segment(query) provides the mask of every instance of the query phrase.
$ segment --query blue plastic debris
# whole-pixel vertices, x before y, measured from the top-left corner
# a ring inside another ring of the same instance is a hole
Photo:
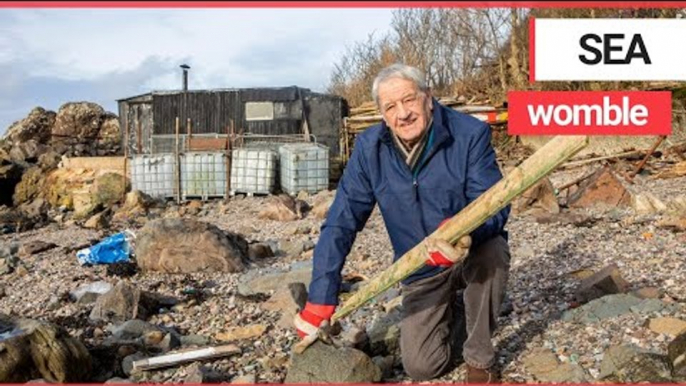
[[[123,232],[112,235],[95,245],[81,250],[77,252],[76,256],[81,265],[92,264],[112,264],[122,262],[130,262],[129,258],[131,251],[130,241],[133,237],[132,233],[127,234]]]

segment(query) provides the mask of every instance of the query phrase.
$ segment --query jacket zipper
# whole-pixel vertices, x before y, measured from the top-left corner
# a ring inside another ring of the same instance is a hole
[[[421,202],[419,198],[419,190],[418,177],[420,172],[424,165],[428,162],[429,158],[435,154],[436,150],[442,143],[432,143],[433,141],[431,138],[428,143],[431,144],[431,148],[424,149],[428,152],[422,155],[417,166],[413,172],[412,170],[413,180],[413,185],[415,200],[418,205],[420,210],[420,214],[423,214],[423,210]],[[421,217],[421,223],[424,233],[428,235],[427,227],[423,215]],[[433,128],[429,136],[433,137],[434,133]]]

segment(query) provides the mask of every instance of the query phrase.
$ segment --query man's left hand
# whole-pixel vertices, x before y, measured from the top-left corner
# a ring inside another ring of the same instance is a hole
[[[468,235],[459,239],[455,246],[452,245],[447,241],[441,239],[429,238],[426,240],[427,256],[426,264],[430,266],[434,266],[449,267],[467,257],[471,244],[471,237]]]

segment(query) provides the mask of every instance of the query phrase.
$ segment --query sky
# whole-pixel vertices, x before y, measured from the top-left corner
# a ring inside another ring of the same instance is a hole
[[[116,100],[156,90],[181,89],[182,80],[181,64],[189,64],[189,89],[248,87],[275,87],[296,85],[324,92],[334,65],[348,47],[372,34],[379,37],[389,31],[392,9],[66,9],[0,9],[0,135],[14,122],[23,118],[37,105],[56,112],[65,102],[86,101],[98,103],[108,111],[118,113]]]

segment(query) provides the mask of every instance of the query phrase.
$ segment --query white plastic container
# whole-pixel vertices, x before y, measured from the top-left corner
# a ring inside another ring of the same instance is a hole
[[[329,179],[329,148],[323,145],[312,143],[296,143],[283,145],[279,148],[280,162],[280,182],[282,190],[291,195],[296,195],[303,190],[311,194],[328,189]]]
[[[174,156],[170,154],[165,154],[161,155],[136,155],[131,158],[130,172],[132,189],[140,191],[156,198],[166,198],[175,196],[175,163]]]
[[[244,148],[232,150],[231,173],[231,196],[237,193],[256,194],[270,194],[275,190],[278,161],[278,155],[275,151],[263,148]]]
[[[183,199],[190,197],[200,198],[205,200],[211,197],[226,197],[227,181],[227,168],[226,157],[223,153],[215,152],[189,152],[181,155],[181,186]]]

